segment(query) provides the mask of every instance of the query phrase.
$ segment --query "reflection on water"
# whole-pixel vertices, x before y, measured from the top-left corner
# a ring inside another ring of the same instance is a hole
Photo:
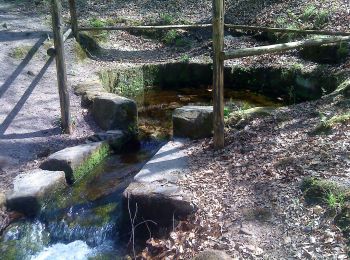
[[[136,101],[138,105],[139,115],[139,124],[140,130],[144,132],[148,136],[168,139],[172,134],[172,114],[173,110],[185,105],[212,105],[212,88],[201,87],[199,88],[184,88],[173,90],[167,90],[156,88],[151,88],[133,97]],[[230,111],[236,110],[244,107],[246,108],[260,106],[279,106],[282,105],[275,100],[273,100],[259,94],[256,94],[249,91],[236,91],[229,89],[225,89],[225,107]]]

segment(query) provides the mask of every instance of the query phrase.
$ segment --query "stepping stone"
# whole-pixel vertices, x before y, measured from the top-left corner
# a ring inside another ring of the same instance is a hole
[[[137,121],[138,117],[137,110],[137,105],[133,100],[129,99],[110,93],[101,93],[94,98],[92,108],[92,114],[94,119],[99,126],[104,130],[123,130],[132,131],[137,129]]]
[[[185,106],[174,110],[173,115],[173,133],[174,137],[178,137],[196,139],[204,138],[212,136],[213,130],[213,106]]]
[[[131,137],[125,134],[123,131],[119,130],[112,130],[108,131],[99,133],[96,133],[88,138],[89,141],[95,142],[104,141],[108,142],[108,143],[114,151],[120,151],[129,140],[130,142]]]
[[[169,142],[161,148],[158,152],[141,170],[134,178],[134,181],[128,186],[123,195],[125,208],[128,203],[134,206],[137,204],[138,210],[138,217],[141,219],[153,220],[160,226],[169,226],[175,217],[177,219],[194,213],[196,209],[192,203],[191,195],[184,192],[182,188],[177,183],[188,171],[188,159],[186,150],[184,147],[185,141],[181,140]]]
[[[42,170],[38,169],[27,173],[18,175],[15,179],[13,184],[15,188],[11,192],[7,194],[6,204],[8,209],[21,212],[27,215],[31,216],[37,214],[40,210],[43,205],[50,196],[63,189],[67,186],[66,184],[65,173],[62,171],[50,171]]]
[[[64,171],[66,176],[67,182],[70,184],[81,178],[85,175],[89,173],[92,169],[102,161],[109,155],[110,151],[108,143],[104,142],[95,142],[67,148],[57,152],[51,155],[41,164],[40,168],[45,170],[56,171]]]

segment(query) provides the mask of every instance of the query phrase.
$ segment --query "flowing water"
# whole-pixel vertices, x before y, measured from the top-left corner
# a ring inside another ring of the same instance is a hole
[[[207,105],[211,103],[211,90],[206,88],[196,89],[185,88],[177,90],[167,90],[151,89],[135,97],[139,107],[140,130],[144,132],[140,150],[123,154],[111,156],[97,167],[85,178],[58,195],[43,208],[39,216],[33,219],[23,219],[10,225],[1,237],[0,250],[0,259],[115,259],[128,253],[125,242],[121,241],[119,236],[121,211],[121,199],[122,193],[134,176],[142,167],[156,152],[160,147],[162,143],[159,138],[167,139],[171,134],[171,114],[174,109],[187,104],[198,105]],[[226,91],[225,95],[226,103],[230,108],[242,106],[271,106],[276,104],[267,98],[247,92]]]

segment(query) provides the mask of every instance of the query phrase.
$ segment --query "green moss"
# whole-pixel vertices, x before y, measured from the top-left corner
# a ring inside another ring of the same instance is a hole
[[[24,45],[22,46],[18,46],[11,50],[11,53],[10,51],[9,56],[15,59],[16,59],[20,60],[25,58],[25,57],[29,52],[31,50],[31,46],[28,46]]]
[[[78,42],[74,42],[74,50],[76,58],[80,61],[82,61],[86,59],[87,58],[87,54],[86,52]]]
[[[229,115],[227,120],[226,121],[227,125],[233,126],[233,127],[237,126],[237,124],[243,120],[247,123],[248,121],[253,119],[256,118],[260,118],[268,116],[270,116],[272,113],[277,108],[271,107],[253,107],[255,108],[250,108],[245,110],[241,109],[232,113]]]
[[[346,204],[345,204],[340,212],[336,217],[335,220],[335,224],[344,232],[345,236],[349,238],[350,234],[350,204],[348,203]]]
[[[334,116],[329,119],[328,119],[324,117],[322,118],[321,116],[321,122],[308,134],[312,135],[329,134],[330,134],[332,130],[333,127],[338,124],[344,124],[349,122],[350,120],[350,113],[344,113],[346,114],[338,115]]]
[[[103,144],[100,149],[92,154],[83,164],[76,169],[73,171],[74,181],[76,181],[82,178],[82,177],[90,172],[107,157],[110,153],[109,145],[107,144]]]
[[[93,209],[93,213],[98,216],[103,224],[105,224],[109,222],[110,220],[110,216],[117,208],[118,204],[116,203],[111,203],[109,204],[104,205]]]
[[[337,206],[343,206],[344,202],[347,197],[345,188],[340,187],[335,183],[331,181],[325,180],[321,180],[313,177],[309,177],[304,179],[302,183],[301,188],[303,192],[303,195],[307,203],[314,204],[318,203],[326,205],[330,208],[333,208]]]
[[[348,98],[350,97],[350,79],[347,79],[341,83],[337,88],[334,93],[337,94],[341,94]]]

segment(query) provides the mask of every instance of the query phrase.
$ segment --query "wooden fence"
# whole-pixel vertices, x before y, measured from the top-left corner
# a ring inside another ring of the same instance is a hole
[[[321,30],[306,30],[279,28],[273,28],[258,26],[237,25],[224,23],[224,0],[213,0],[213,15],[212,24],[171,25],[153,26],[117,26],[95,27],[87,27],[79,26],[77,16],[76,4],[75,0],[69,0],[70,16],[71,27],[64,34],[63,31],[61,11],[61,0],[51,0],[52,10],[52,21],[54,36],[54,46],[48,49],[48,55],[56,55],[57,78],[58,82],[61,108],[62,125],[66,133],[71,133],[71,123],[69,101],[69,95],[67,89],[67,79],[64,55],[64,41],[72,34],[78,41],[79,31],[116,30],[161,30],[184,29],[212,28],[213,32],[213,97],[214,119],[214,145],[215,149],[221,149],[225,146],[224,134],[224,60],[263,54],[281,52],[311,46],[317,46],[325,44],[346,41],[350,41],[350,32],[340,32]],[[326,38],[314,39],[250,48],[239,49],[231,51],[224,51],[224,29],[232,30],[257,31],[288,33],[294,33],[306,35],[312,34],[332,36]]]

